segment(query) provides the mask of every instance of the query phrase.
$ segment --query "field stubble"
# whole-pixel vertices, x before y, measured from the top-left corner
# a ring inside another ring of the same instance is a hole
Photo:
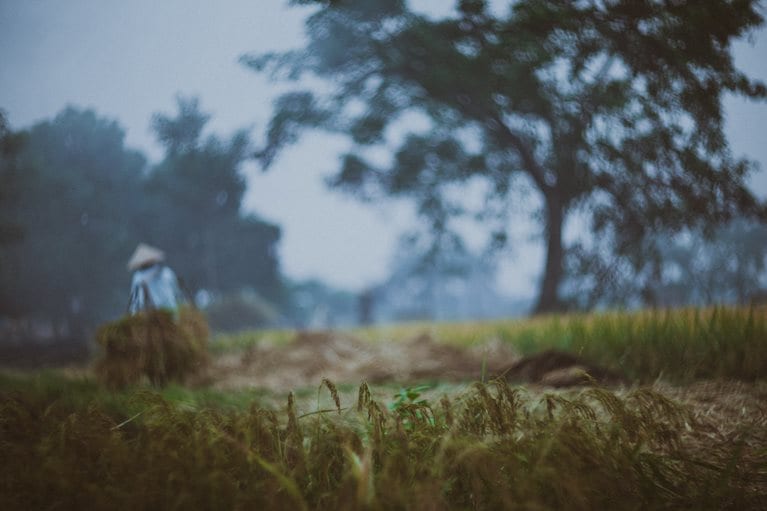
[[[360,331],[344,334],[303,334],[292,344],[266,341],[271,333],[219,340],[217,360],[194,388],[171,386],[159,391],[139,387],[113,393],[97,385],[88,374],[3,377],[0,381],[0,472],[0,506],[4,509],[82,508],[99,509],[602,509],[763,509],[767,498],[767,384],[764,380],[767,336],[764,309],[712,310],[553,318],[470,326],[399,327],[399,331]],[[535,358],[541,352],[562,355],[576,374],[601,367],[622,377],[609,388],[598,385],[553,389],[543,372],[533,384],[518,385],[509,376],[512,368],[551,367]]]
[[[113,394],[87,381],[65,381],[50,376],[37,381],[5,379],[0,397],[0,447],[3,451],[0,505],[4,509],[190,509],[679,509],[762,509],[767,495],[767,387],[762,383],[701,382],[682,387],[665,384],[608,390],[598,387],[558,390],[510,385],[503,380],[437,386],[407,394],[387,386],[338,387],[326,379],[311,392],[256,395],[241,391],[194,391],[171,387],[160,393],[142,388]],[[240,394],[243,400],[223,405],[218,397]]]

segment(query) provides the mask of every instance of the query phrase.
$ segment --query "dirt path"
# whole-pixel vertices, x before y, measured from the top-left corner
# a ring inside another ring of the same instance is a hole
[[[334,382],[358,384],[364,380],[370,383],[397,382],[404,385],[410,382],[436,380],[451,382],[468,381],[503,376],[514,382],[537,383],[554,387],[562,387],[599,381],[608,384],[622,382],[619,375],[563,352],[548,351],[528,357],[521,357],[509,345],[497,340],[464,348],[438,342],[427,334],[399,342],[366,342],[345,334],[330,332],[302,332],[289,344],[275,346],[267,343],[258,344],[242,354],[227,355],[217,359],[209,373],[210,381],[216,388],[227,389],[250,387],[277,389],[316,386],[324,377]]]

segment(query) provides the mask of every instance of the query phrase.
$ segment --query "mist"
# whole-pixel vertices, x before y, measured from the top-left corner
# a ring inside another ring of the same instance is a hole
[[[315,101],[335,102],[328,91],[341,90],[351,75],[333,67],[333,58],[349,58],[349,67],[378,56],[352,53],[336,44],[350,23],[369,23],[378,13],[358,11],[349,18],[322,18],[321,8],[274,2],[234,2],[223,8],[201,3],[174,2],[122,4],[38,1],[0,5],[0,57],[5,65],[0,81],[3,147],[0,255],[2,338],[15,344],[35,339],[48,343],[84,343],[98,325],[125,313],[131,276],[124,266],[141,241],[159,247],[183,282],[187,300],[205,309],[216,332],[269,327],[336,327],[415,320],[447,321],[520,316],[533,312],[747,303],[764,297],[766,236],[760,210],[767,195],[764,101],[740,91],[721,90],[725,152],[700,160],[726,179],[706,207],[678,208],[679,201],[707,201],[693,177],[686,176],[689,197],[667,196],[654,220],[605,218],[610,231],[596,232],[593,219],[604,212],[603,195],[574,195],[561,224],[561,261],[547,264],[547,185],[535,181],[465,106],[481,100],[485,84],[443,74],[439,88],[429,75],[408,74],[383,66],[375,72],[399,82],[392,98],[410,107],[338,102],[338,111],[312,120],[307,106],[287,129],[276,121],[291,115],[295,91],[310,91]],[[765,80],[765,28],[760,23],[732,41],[733,62],[752,80]],[[293,80],[249,59],[300,50],[316,60]],[[427,22],[458,15],[438,1],[413,2],[414,14]],[[533,122],[508,125],[526,136],[542,132],[536,151],[543,155],[548,132]],[[307,26],[308,19],[339,24],[335,39]],[[449,71],[451,64],[435,51],[422,65]],[[521,99],[496,92],[501,109]],[[450,58],[471,56],[470,46],[459,46]],[[461,90],[459,104],[443,94],[451,87]],[[494,16],[505,16],[504,2],[492,2]],[[617,239],[630,225],[637,230],[628,241]],[[408,96],[409,87],[420,87],[429,97]],[[547,287],[547,267],[562,268]],[[605,154],[592,154],[590,162],[607,162]],[[382,122],[380,133],[361,121]],[[407,56],[414,63],[422,53]]]

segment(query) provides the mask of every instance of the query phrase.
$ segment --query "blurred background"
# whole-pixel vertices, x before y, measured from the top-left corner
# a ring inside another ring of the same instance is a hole
[[[98,325],[125,313],[131,277],[125,264],[140,241],[162,248],[189,295],[219,332],[268,327],[325,328],[416,320],[450,321],[596,309],[749,303],[767,300],[767,176],[766,34],[763,3],[689,2],[578,2],[411,0],[209,2],[180,0],[119,2],[33,0],[0,2],[0,338],[4,344],[85,345]]]

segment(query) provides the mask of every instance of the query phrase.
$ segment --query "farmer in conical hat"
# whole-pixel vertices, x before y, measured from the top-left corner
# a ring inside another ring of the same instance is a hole
[[[140,311],[162,308],[176,310],[180,304],[184,302],[184,297],[175,273],[169,267],[164,264],[165,255],[161,250],[143,243],[140,243],[134,252],[127,265],[129,271],[133,272],[128,310],[130,314],[135,314]]]

